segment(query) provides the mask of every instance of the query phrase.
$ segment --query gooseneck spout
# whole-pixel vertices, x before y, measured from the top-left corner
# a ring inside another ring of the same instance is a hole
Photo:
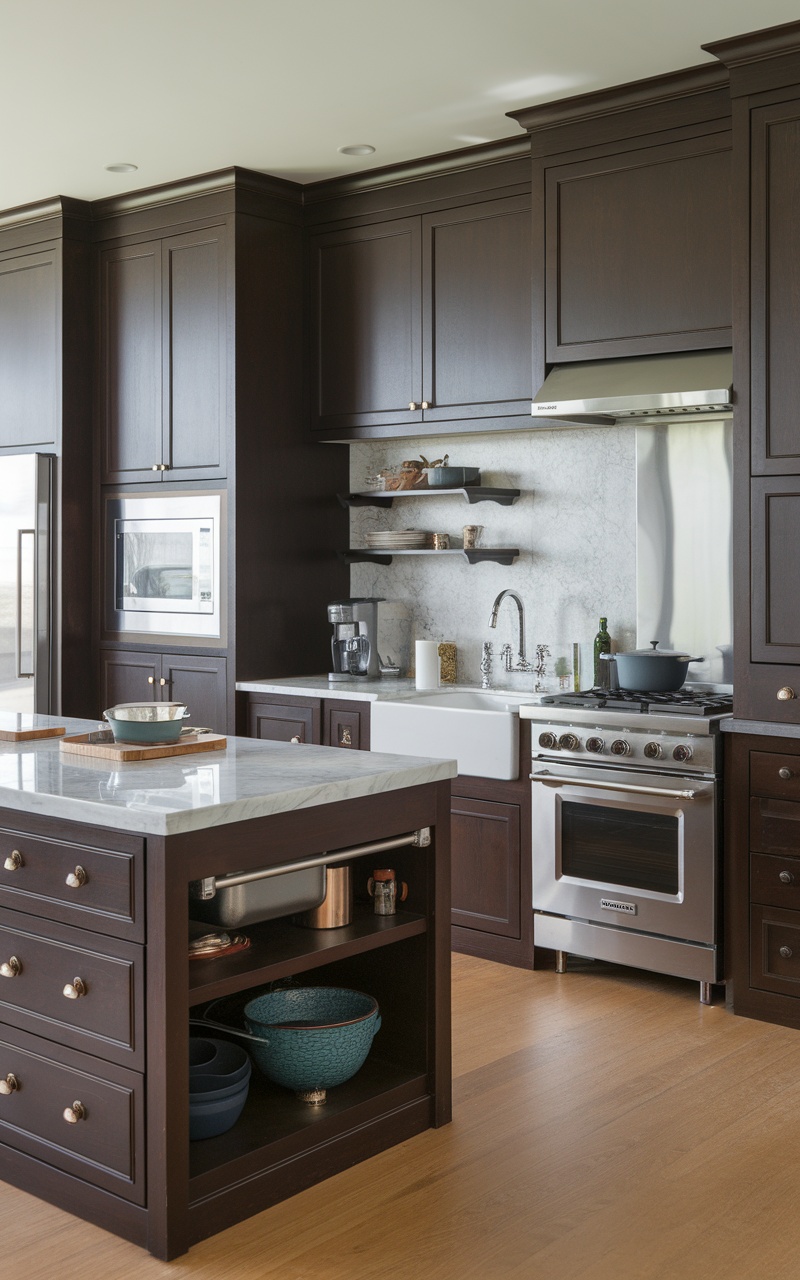
[[[521,598],[515,590],[505,589],[498,594],[493,604],[488,624],[492,629],[496,628],[499,608],[504,598],[509,597],[517,605],[519,630],[517,670],[528,671],[532,670],[531,665],[527,662],[525,648],[525,625],[524,606]]]

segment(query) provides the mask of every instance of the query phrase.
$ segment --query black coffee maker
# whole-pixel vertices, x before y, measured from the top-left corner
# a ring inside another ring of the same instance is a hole
[[[351,598],[332,602],[327,606],[328,618],[333,627],[333,635],[331,640],[332,666],[328,676],[329,681],[379,678],[378,629],[378,606],[383,598]]]

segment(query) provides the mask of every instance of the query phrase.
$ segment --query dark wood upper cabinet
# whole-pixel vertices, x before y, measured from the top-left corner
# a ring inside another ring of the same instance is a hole
[[[60,438],[60,305],[61,289],[59,248],[51,247],[40,251],[15,252],[0,256],[0,447],[23,448],[55,445]]]
[[[225,225],[103,250],[100,261],[100,316],[101,344],[103,479],[111,482],[216,478],[226,475],[225,448],[227,429],[228,270]]]
[[[628,151],[611,150],[601,156],[565,164],[551,164],[545,169],[546,313],[546,360],[551,362],[710,348],[731,344],[730,233],[730,144],[728,135],[716,135]]]
[[[530,239],[530,204],[527,195],[515,195],[425,214],[313,235],[310,248],[313,403],[312,427],[345,433],[361,428],[382,428],[380,435],[426,423],[461,422],[487,427],[518,415],[529,418],[531,390]]]

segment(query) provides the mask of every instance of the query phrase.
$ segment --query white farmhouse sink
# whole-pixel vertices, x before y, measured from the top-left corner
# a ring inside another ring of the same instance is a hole
[[[371,749],[375,751],[457,760],[459,774],[509,780],[519,777],[519,706],[535,701],[533,695],[515,694],[469,689],[440,690],[397,699],[373,702],[371,707],[370,734]]]

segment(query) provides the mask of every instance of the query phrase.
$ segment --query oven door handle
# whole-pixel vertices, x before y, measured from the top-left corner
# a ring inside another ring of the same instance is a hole
[[[682,790],[652,787],[595,780],[584,780],[571,777],[551,774],[546,771],[538,774],[529,774],[530,779],[552,786],[572,785],[596,789],[668,798],[693,800],[711,794],[710,787],[699,790],[686,789]]]

